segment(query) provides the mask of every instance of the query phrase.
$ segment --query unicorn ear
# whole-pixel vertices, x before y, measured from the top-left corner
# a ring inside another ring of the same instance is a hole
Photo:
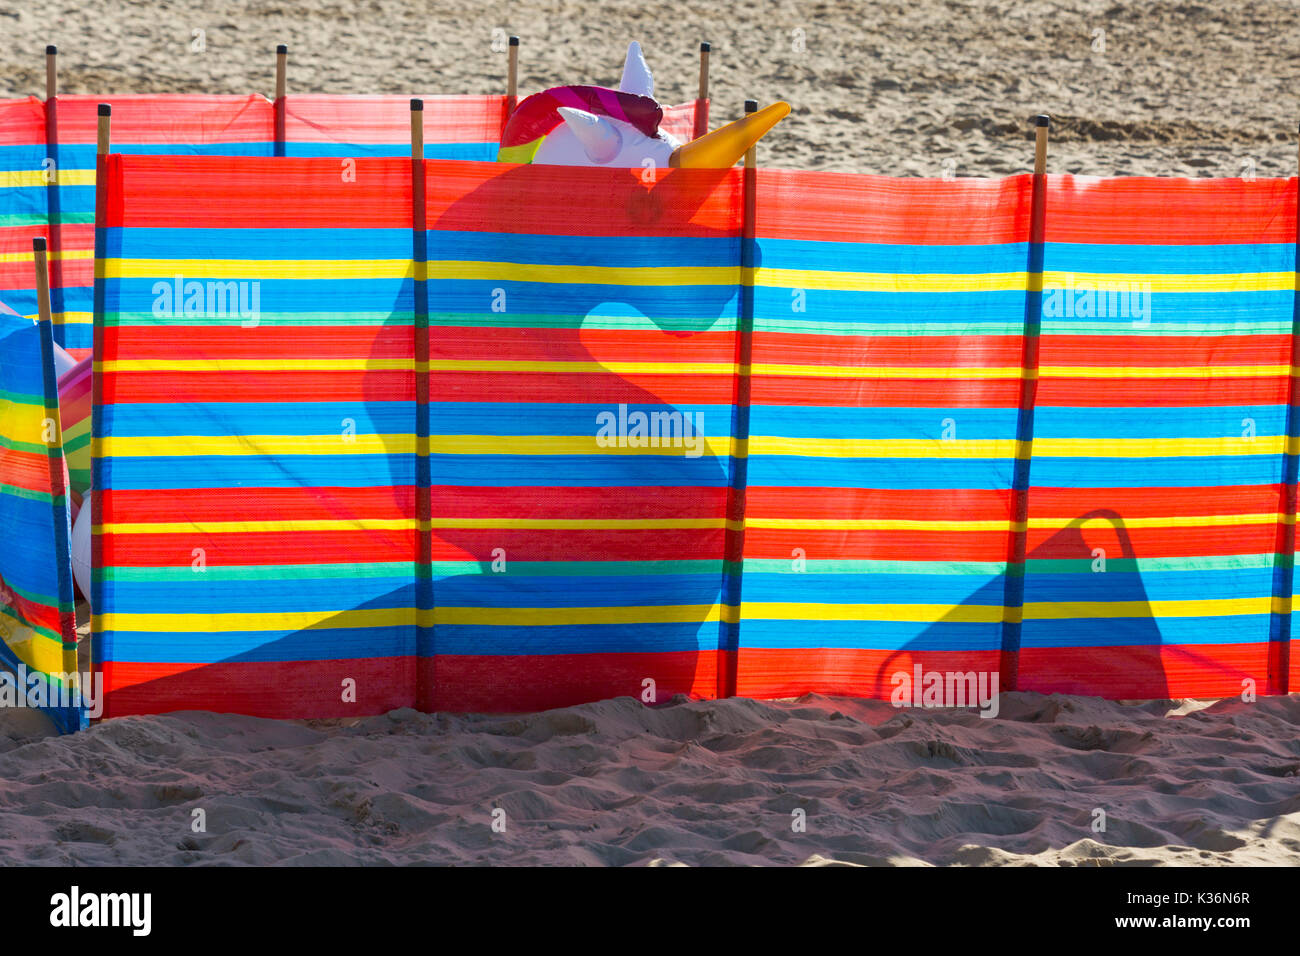
[[[633,41],[629,44],[619,88],[623,92],[653,98],[654,92],[654,82],[653,77],[644,59],[639,42]]]
[[[596,164],[605,164],[617,156],[622,147],[622,136],[618,129],[606,119],[583,110],[569,107],[558,107],[557,110],[582,147],[591,161]]]

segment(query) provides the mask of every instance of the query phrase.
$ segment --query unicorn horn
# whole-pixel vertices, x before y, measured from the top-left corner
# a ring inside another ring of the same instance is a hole
[[[670,156],[670,166],[685,168],[725,168],[733,165],[764,135],[790,112],[790,105],[784,102],[778,102],[678,147]]]
[[[617,156],[622,147],[622,136],[618,129],[606,119],[580,109],[560,106],[557,110],[592,162],[598,164],[605,164]]]
[[[619,87],[620,91],[652,98],[654,93],[654,82],[653,77],[645,61],[639,42],[631,41],[628,48]]]

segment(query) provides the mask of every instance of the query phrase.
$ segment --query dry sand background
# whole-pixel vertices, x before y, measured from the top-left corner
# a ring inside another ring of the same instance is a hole
[[[409,711],[348,722],[283,723],[206,713],[115,720],[70,738],[49,738],[43,719],[25,712],[0,713],[0,861],[30,863],[560,863],[1185,864],[1300,863],[1300,698],[1134,705],[1013,693],[993,721],[969,713],[898,711],[883,703],[809,697],[796,702],[679,702],[653,710],[627,699],[514,717],[424,715]],[[788,99],[796,110],[764,147],[763,161],[779,166],[939,176],[948,160],[960,176],[1022,172],[1031,158],[1028,117],[1043,110],[1055,115],[1051,168],[1088,174],[1239,175],[1249,159],[1260,175],[1294,175],[1300,9],[1296,3],[907,2],[639,3],[630,2],[402,3],[391,0],[127,3],[66,1],[0,6],[1,95],[41,94],[44,44],[59,44],[64,92],[270,92],[274,43],[289,42],[293,91],[483,93],[502,89],[505,58],[489,50],[493,27],[524,36],[521,82],[525,92],[563,83],[615,81],[627,39],[641,39],[667,102],[693,97],[698,40],[714,43],[714,123],[738,114],[743,98]],[[491,833],[491,808],[507,811],[507,833]],[[208,833],[191,833],[191,810],[206,810]],[[807,810],[807,833],[791,832],[791,810]],[[188,52],[194,28],[206,30],[207,52]],[[1109,818],[1104,835],[1089,829],[1098,806]],[[1094,52],[1094,30],[1105,30],[1105,53]],[[804,31],[806,50],[792,50],[795,29]]]
[[[1295,0],[1117,3],[1104,0],[965,2],[921,0],[734,3],[722,0],[655,3],[648,0],[524,0],[510,3],[401,0],[179,0],[137,3],[108,0],[32,0],[0,4],[0,95],[44,95],[44,44],[59,45],[64,92],[272,92],[275,43],[291,45],[290,89],[301,92],[488,93],[504,89],[505,56],[490,49],[494,27],[522,36],[521,89],[524,93],[563,83],[616,83],[628,39],[641,39],[664,101],[679,102],[695,96],[698,41],[713,42],[713,123],[739,116],[744,98],[789,100],[795,112],[770,139],[761,161],[782,167],[939,176],[948,162],[957,175],[997,176],[1024,171],[1033,159],[1028,120],[1041,111],[1055,116],[1050,169],[1096,175],[1238,176],[1250,161],[1259,176],[1294,176],[1300,100],[1300,5]],[[206,52],[190,52],[193,29],[205,30]],[[1097,30],[1104,31],[1104,52],[1097,51]]]
[[[810,696],[795,702],[678,702],[651,709],[628,697],[527,716],[427,715],[408,710],[353,721],[297,723],[199,713],[117,719],[73,737],[41,739],[34,715],[9,711],[0,724],[0,856],[6,863],[59,864],[619,864],[1140,865],[1300,865],[1300,696],[1182,706],[1174,717],[1163,703],[1127,705],[1095,699],[1006,694],[994,720],[969,712],[896,710],[887,703]],[[206,812],[207,833],[191,833],[192,810]],[[1106,833],[1091,832],[1095,807],[1107,813]],[[491,831],[493,808],[505,810],[506,833]],[[807,832],[792,832],[792,810],[806,811]]]

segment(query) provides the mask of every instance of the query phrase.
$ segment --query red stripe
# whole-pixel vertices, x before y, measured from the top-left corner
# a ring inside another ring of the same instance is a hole
[[[786,405],[837,408],[897,407],[908,408],[1016,408],[1020,382],[1015,378],[990,378],[965,380],[855,377],[823,378],[796,376],[779,376],[756,374],[752,381],[752,400],[754,405]]]
[[[45,145],[44,102],[33,96],[23,98],[0,100],[0,145]]]
[[[897,651],[872,649],[766,649],[742,647],[737,654],[737,695],[759,698],[794,697],[809,693],[888,699],[899,685],[892,682],[893,675],[900,672],[912,677],[915,664],[921,663],[923,671],[957,672],[982,671],[997,674],[999,665],[1000,651]]]
[[[1245,678],[1254,681],[1259,695],[1279,692],[1268,681],[1270,644],[1265,643],[1073,648],[1023,648],[1020,652],[1020,689],[1025,691],[1103,696],[1114,699],[1141,698],[1221,697],[1241,695]]]
[[[1255,335],[1160,337],[1130,340],[1118,348],[1115,336],[1048,335],[1041,338],[1040,362],[1046,365],[1079,365],[1109,367],[1123,367],[1135,364],[1146,366],[1201,366],[1205,367],[1262,364],[1287,364],[1290,356],[1290,335]]]
[[[18,613],[22,621],[32,627],[42,627],[59,635],[66,634],[71,635],[75,633],[76,628],[73,611],[61,613],[57,607],[41,604],[26,598],[4,585],[0,578],[0,594],[7,595],[9,607]],[[11,622],[6,620],[5,626],[11,626]],[[62,629],[66,623],[67,631]],[[50,584],[58,584],[52,580]]]
[[[765,529],[749,527],[745,534],[745,557],[755,559],[775,559],[790,560],[793,549],[802,549],[809,559],[860,560],[877,560],[1006,561],[1008,542],[1007,532],[987,531],[862,531],[803,529]]]
[[[1296,238],[1296,183],[1294,179],[1196,179],[1129,177],[1106,179],[1068,175],[1050,175],[1048,179],[1045,241],[1059,242],[1132,244],[1293,243]]]
[[[332,143],[409,144],[411,135],[410,116],[410,97],[405,95],[370,95],[292,94],[285,97],[286,140],[290,143]],[[423,97],[423,130],[425,143],[462,143],[497,142],[505,117],[505,97],[501,95],[436,95]]]
[[[429,189],[426,217],[431,229],[553,235],[619,236],[726,237],[738,235],[740,220],[740,169],[674,169],[657,171],[654,183],[643,182],[644,169],[495,164],[432,160],[425,162]]]
[[[1021,339],[1020,335],[884,336],[850,336],[760,332],[753,333],[755,363],[844,366],[931,367],[971,368],[1019,366],[1021,354]],[[864,372],[864,378],[871,378],[871,372]]]
[[[613,406],[619,403],[708,404],[730,404],[733,396],[733,378],[732,374],[694,375],[646,375],[605,373],[573,374],[478,372],[434,372],[431,381],[431,394],[440,402],[475,402],[498,403],[505,397],[516,403],[571,403],[577,401],[596,401]]]
[[[189,371],[184,372],[146,372],[110,373],[97,377],[103,381],[103,402],[108,403],[146,403],[266,402],[270,398],[282,396],[291,401],[414,401],[415,376],[413,371],[344,371],[208,372]],[[498,392],[496,400],[500,399],[500,377],[494,377]]]
[[[757,236],[772,238],[882,244],[992,244],[1028,241],[1032,176],[1021,175],[1003,179],[905,179],[853,174],[759,169],[757,183]]]
[[[271,103],[261,95],[168,94],[138,94],[134,95],[61,95],[57,97],[58,139],[62,145],[95,143],[97,136],[97,105],[105,101],[112,105],[112,141],[121,144],[158,144],[162,145],[269,142],[273,139]]]
[[[746,517],[751,518],[796,517],[811,520],[834,520],[864,518],[933,520],[940,518],[954,520],[1007,520],[1010,513],[1010,490],[947,490],[943,492],[862,488],[826,488],[750,486],[746,498]],[[941,508],[941,514],[936,514],[936,507]]]
[[[493,561],[497,549],[503,549],[510,561],[645,561],[722,560],[725,535],[722,529],[620,530],[566,530],[550,531],[502,529],[435,529],[432,557],[434,561],[461,560]]]
[[[1031,498],[1032,513],[1034,517],[1052,516],[1073,518],[1099,507],[1109,508],[1128,518],[1174,515],[1223,515],[1265,513],[1277,509],[1282,485],[1226,486],[1152,488],[1064,488],[1034,487]]]
[[[415,657],[403,657],[294,662],[227,662],[199,664],[104,662],[105,696],[104,718],[182,710],[204,710],[280,719],[304,719],[372,715],[411,705],[415,676]],[[343,700],[345,681],[351,681],[356,691],[356,703]]]
[[[614,329],[538,329],[434,327],[430,331],[431,357],[436,360],[485,361],[537,361],[620,362],[659,361],[731,363],[734,355],[735,332],[675,332]],[[405,343],[409,347],[409,331]]]
[[[103,492],[104,521],[130,521],[143,514],[155,522],[222,520],[254,513],[258,518],[274,520],[322,520],[360,516],[411,517],[414,513],[414,487],[371,488],[324,487],[318,488],[240,488],[135,490],[107,489]],[[626,487],[488,487],[434,486],[430,492],[434,516],[471,516],[484,519],[499,518],[698,518],[719,516],[726,495],[725,488],[638,487],[632,495]]]
[[[697,699],[715,696],[718,652],[685,652],[617,654],[613,653],[515,656],[443,656],[419,658],[419,685],[431,688],[432,708],[439,711],[466,712],[506,712],[537,711],[615,697],[631,697],[644,701],[647,679],[654,681],[654,703],[666,703],[677,693]]]
[[[139,490],[105,489],[102,493],[103,520],[109,522],[133,521],[144,515],[154,522],[225,520],[250,516],[263,520],[323,520],[361,516],[372,517],[414,516],[414,489],[410,487],[348,488],[344,487],[260,488],[236,488]]]
[[[209,565],[246,566],[293,564],[367,563],[411,561],[415,552],[415,532],[411,531],[331,531],[220,533],[205,534],[193,531],[161,534],[116,533],[94,537],[103,544],[102,567],[190,567],[196,559],[195,548],[204,549],[204,559]]]
[[[260,326],[254,328],[177,325],[150,326],[109,326],[103,332],[106,358],[203,360],[284,358],[303,359],[356,359],[360,358],[412,360],[412,329],[408,326],[340,326],[323,329],[296,327]]]
[[[1129,528],[1109,524],[1104,518],[1097,517],[1084,528],[1048,529],[1030,528],[1028,544],[1033,559],[1068,558],[1089,558],[1094,547],[1105,547],[1110,557],[1198,557],[1202,556],[1275,553],[1281,546],[1282,527],[1277,523],[1235,526],[1181,526],[1169,528]]]
[[[110,228],[139,227],[202,229],[209,228],[407,228],[411,228],[411,160],[399,157],[357,158],[355,181],[343,179],[337,160],[279,157],[217,157],[109,155],[109,183],[105,225]]]
[[[1288,376],[1264,376],[1192,379],[1155,377],[1103,379],[1045,377],[1040,378],[1036,405],[1041,406],[1089,407],[1206,407],[1244,405],[1285,405],[1288,401]]]

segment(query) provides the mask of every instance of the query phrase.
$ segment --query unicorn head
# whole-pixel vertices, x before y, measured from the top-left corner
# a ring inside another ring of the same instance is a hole
[[[789,111],[789,105],[781,102],[685,144],[659,129],[664,112],[654,97],[654,81],[637,41],[630,42],[619,87],[568,86],[552,88],[525,98],[511,116],[503,133],[498,160],[506,162],[627,168],[651,164],[657,167],[730,167]]]

